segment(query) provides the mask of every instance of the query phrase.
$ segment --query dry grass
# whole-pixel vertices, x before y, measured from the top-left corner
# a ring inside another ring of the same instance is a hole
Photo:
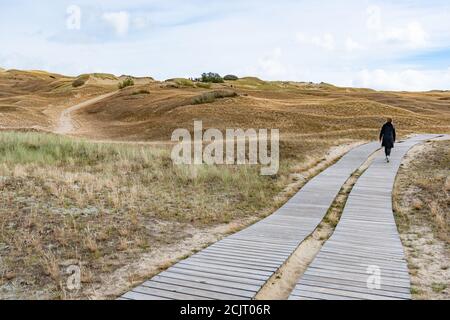
[[[414,299],[449,299],[450,295],[446,285],[450,282],[450,274],[449,270],[450,262],[449,250],[450,246],[449,228],[450,224],[450,193],[448,188],[450,156],[450,141],[445,141],[430,143],[424,146],[414,148],[408,156],[405,166],[401,169],[397,178],[394,195],[394,205],[397,221],[408,260],[410,273],[412,278],[412,293]]]
[[[436,142],[429,146],[415,159],[409,163],[407,169],[400,171],[399,178],[400,184],[398,192],[400,192],[399,199],[405,202],[398,206],[404,209],[399,212],[399,218],[402,226],[408,227],[412,224],[417,224],[426,221],[428,225],[432,227],[437,237],[448,244],[450,244],[450,217],[449,213],[450,205],[450,194],[448,186],[450,176],[448,171],[450,162],[450,142],[445,141],[441,142]],[[402,194],[404,198],[400,198]]]
[[[257,167],[235,166],[173,167],[168,151],[141,146],[129,146],[117,144],[99,144],[47,134],[2,132],[0,136],[0,191],[2,198],[0,205],[0,255],[2,259],[1,270],[0,297],[65,298],[62,275],[69,261],[80,261],[88,277],[85,283],[86,287],[99,280],[102,274],[110,272],[134,260],[144,252],[150,252],[157,247],[180,241],[189,235],[185,230],[193,227],[198,229],[251,217],[256,218],[267,209],[278,205],[272,199],[282,189],[284,180],[260,176]],[[27,290],[19,292],[9,290],[7,285],[12,283],[24,289],[20,284],[27,283]],[[83,296],[82,292],[74,297]]]

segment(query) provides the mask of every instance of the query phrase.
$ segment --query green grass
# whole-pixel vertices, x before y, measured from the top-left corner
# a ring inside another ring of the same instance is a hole
[[[275,81],[265,81],[255,77],[244,77],[232,82],[234,87],[246,89],[263,90],[271,91],[292,90],[298,91],[298,87],[293,84],[289,82]]]
[[[195,87],[195,85],[193,81],[188,79],[182,78],[178,78],[174,79],[174,81],[177,85],[185,87]]]
[[[236,97],[237,93],[233,91],[227,90],[218,90],[214,91],[206,92],[200,95],[196,96],[192,98],[192,104],[200,104],[211,103],[218,99],[229,97]]]
[[[19,278],[27,283],[22,292],[24,297],[30,297],[38,292],[42,298],[62,298],[66,293],[72,297],[80,297],[84,293],[67,293],[59,285],[64,282],[65,270],[61,265],[66,260],[83,261],[84,275],[83,288],[89,288],[90,284],[102,281],[101,276],[111,272],[132,261],[136,261],[143,252],[157,252],[162,246],[173,245],[191,235],[193,230],[223,223],[238,222],[242,219],[259,218],[275,209],[279,203],[273,199],[285,186],[275,177],[260,176],[258,166],[176,166],[172,163],[169,150],[145,146],[108,143],[97,143],[45,133],[0,132],[0,225],[3,229],[0,233],[0,251],[4,272],[12,279]],[[0,286],[5,283],[0,276]]]
[[[174,166],[170,158],[170,150],[123,144],[95,143],[84,140],[43,133],[35,133],[1,132],[0,137],[0,164],[4,166],[6,171],[20,167],[27,171],[34,167],[40,167],[42,171],[58,170],[62,174],[66,172],[72,172],[81,175],[87,173],[97,177],[97,181],[106,180],[114,181],[118,188],[121,184],[125,189],[134,185],[141,186],[149,192],[167,192],[181,204],[190,206],[182,193],[191,194],[191,200],[203,202],[205,198],[212,200],[215,196],[226,197],[245,211],[262,208],[270,203],[268,199],[276,193],[279,189],[276,179],[260,176],[258,166]],[[222,212],[213,209],[214,205],[223,209],[222,204],[212,203],[202,209],[206,212],[214,212],[214,218],[208,222],[223,221]],[[176,215],[182,220],[191,219],[193,212],[187,212],[187,215]],[[160,217],[170,218],[167,211],[156,210],[161,213]],[[180,190],[180,194],[172,194],[175,189]],[[149,183],[155,178],[158,184]],[[169,211],[176,212],[178,208],[174,207]],[[46,179],[43,174],[39,179]],[[67,197],[72,197],[69,190]],[[124,192],[123,201],[127,200]],[[101,193],[107,190],[97,190]]]
[[[441,283],[434,283],[433,282],[432,287],[433,292],[437,293],[441,293],[443,291],[447,288],[447,284]]]
[[[192,80],[184,78],[173,78],[165,80],[165,82],[174,82],[177,86],[184,87],[188,87],[193,88],[196,86],[194,82]]]
[[[118,87],[119,89],[123,89],[130,86],[134,86],[134,80],[130,77],[127,78],[121,82],[119,82]]]
[[[77,140],[61,136],[51,134],[4,132],[0,134],[0,162],[8,164],[31,164],[54,165],[63,165],[68,164],[75,165],[92,165],[107,160],[135,159],[143,154],[137,152],[136,148],[129,147],[111,144],[101,144],[91,143],[81,139]]]
[[[112,74],[104,73],[92,73],[94,74],[90,74],[93,76],[100,79],[107,80],[118,80],[118,78]]]
[[[195,85],[196,87],[206,89],[210,89],[211,87],[211,83],[209,83],[197,82]]]

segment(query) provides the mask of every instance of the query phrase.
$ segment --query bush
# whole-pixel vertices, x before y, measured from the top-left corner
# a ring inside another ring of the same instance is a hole
[[[173,80],[177,85],[184,87],[193,87],[195,86],[193,81],[189,79],[181,78],[177,78]]]
[[[233,91],[227,90],[218,90],[216,91],[206,92],[200,95],[196,96],[192,98],[192,104],[198,104],[211,103],[215,101],[217,99],[229,97],[236,97],[237,93]]]
[[[134,80],[131,78],[129,77],[124,80],[124,81],[119,83],[119,86],[118,84],[119,89],[123,89],[129,86],[134,86]]]
[[[200,81],[202,82],[211,83],[223,83],[224,81],[222,77],[219,74],[210,72],[208,73],[203,73]]]
[[[237,76],[233,75],[227,75],[222,79],[229,81],[235,81],[239,79]]]
[[[76,88],[84,85],[86,82],[90,77],[89,75],[80,75],[79,77],[72,82],[72,86]]]
[[[206,89],[210,89],[211,87],[211,83],[207,83],[199,82],[195,84],[197,86],[195,87]]]
[[[150,94],[150,93],[149,91],[145,89],[141,89],[141,90],[136,91],[131,94],[133,95],[137,95],[146,94]]]

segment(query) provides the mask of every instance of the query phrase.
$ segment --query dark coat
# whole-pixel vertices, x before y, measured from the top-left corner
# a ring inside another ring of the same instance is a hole
[[[394,147],[394,143],[396,140],[396,132],[394,126],[390,123],[385,123],[382,128],[380,134],[380,140],[382,140],[382,145],[383,147],[392,148]]]

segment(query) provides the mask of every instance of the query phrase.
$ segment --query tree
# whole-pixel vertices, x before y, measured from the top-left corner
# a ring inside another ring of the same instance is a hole
[[[231,81],[235,81],[239,79],[237,76],[233,75],[226,75],[224,78],[224,80]]]
[[[209,72],[207,73],[203,73],[201,78],[201,82],[218,83],[222,83],[224,82],[223,78],[217,73]]]

